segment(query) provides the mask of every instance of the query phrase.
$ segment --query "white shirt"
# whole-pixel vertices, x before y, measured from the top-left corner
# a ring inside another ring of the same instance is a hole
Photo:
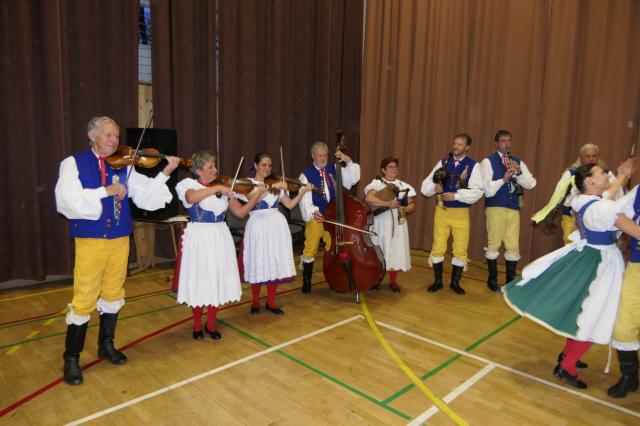
[[[94,189],[83,188],[79,176],[79,172],[74,156],[64,158],[60,166],[59,177],[55,189],[57,211],[69,219],[75,219],[98,220],[102,214],[102,199],[108,197],[106,187],[102,186]],[[151,211],[163,208],[173,197],[166,184],[169,177],[161,172],[153,179],[138,173],[132,170],[127,183],[127,194],[138,208]]]
[[[483,194],[483,182],[482,171],[478,162],[473,166],[468,182],[468,188],[464,189],[458,189],[455,194],[455,200],[469,204],[473,204],[481,198]],[[430,174],[423,180],[421,187],[421,193],[429,198],[435,194],[435,184],[433,181],[433,176],[437,170],[444,166],[443,160],[440,160],[432,170]],[[456,161],[460,161],[467,156],[464,156]]]
[[[342,168],[342,179],[343,187],[348,190],[360,180],[360,166],[352,161]],[[312,191],[309,191],[304,194],[300,203],[300,207],[303,220],[307,222],[313,218],[313,214],[320,209],[313,204]],[[302,184],[307,184],[308,181],[305,175],[301,172],[299,179]],[[328,203],[330,201],[330,191],[326,190],[325,195]],[[325,189],[329,187],[325,174],[324,185]],[[320,168],[314,162],[314,166],[319,172]]]
[[[493,180],[493,170],[489,158],[484,158],[481,163],[482,172],[484,184],[483,185],[485,197],[493,197],[505,183],[503,179]],[[521,161],[519,166],[522,173],[515,177],[516,181],[525,189],[529,190],[534,188],[536,184],[536,180],[528,169],[524,161]],[[502,163],[503,154],[498,151]]]

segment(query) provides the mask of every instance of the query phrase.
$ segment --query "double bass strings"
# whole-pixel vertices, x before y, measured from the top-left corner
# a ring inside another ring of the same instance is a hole
[[[406,364],[398,355],[382,334],[374,320],[366,304],[364,293],[360,293],[360,305],[369,326],[381,344],[394,361],[420,390],[445,414],[457,424],[466,426],[469,424],[457,414],[443,401],[434,394]]]

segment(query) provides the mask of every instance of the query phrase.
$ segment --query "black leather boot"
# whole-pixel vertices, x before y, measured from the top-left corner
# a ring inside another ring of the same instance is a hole
[[[84,348],[84,344],[88,323],[85,323],[79,326],[74,324],[68,325],[67,330],[65,344],[65,351],[63,355],[64,364],[63,371],[63,376],[65,383],[72,385],[79,385],[83,383],[83,377],[79,362],[80,354]]]
[[[311,280],[313,272],[313,262],[309,262],[307,263],[303,263],[303,281],[302,292],[305,293],[311,293]]]
[[[628,393],[637,391],[639,386],[639,368],[638,351],[627,351],[617,350],[622,376],[617,383],[609,388],[607,392],[610,397],[615,398],[624,398]]]
[[[102,313],[100,316],[100,322],[98,342],[98,355],[100,358],[109,360],[113,364],[125,364],[127,361],[127,357],[121,352],[116,350],[114,345],[115,331],[117,320],[117,314]]]
[[[512,261],[506,260],[506,279],[505,284],[506,284],[514,280],[516,276],[517,261]]]
[[[427,292],[435,292],[443,288],[443,279],[442,281],[443,266],[444,262],[440,262],[438,263],[433,263],[433,267],[435,280],[433,284],[427,288]]]
[[[500,292],[501,288],[498,286],[497,279],[498,275],[497,266],[497,259],[487,259],[488,271],[489,275],[488,276],[487,285],[489,289],[494,292]]]
[[[462,266],[453,265],[452,270],[452,274],[451,278],[450,287],[453,291],[460,295],[465,295],[465,290],[460,286],[459,282],[461,278],[463,270]]]

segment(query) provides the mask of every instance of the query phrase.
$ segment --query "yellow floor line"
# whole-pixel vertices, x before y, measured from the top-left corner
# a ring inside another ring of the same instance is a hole
[[[32,331],[25,336],[25,339],[30,339],[34,337],[39,334],[39,331],[33,330],[35,331]]]
[[[15,345],[8,349],[5,353],[5,355],[11,355],[17,351],[21,346],[22,345]]]
[[[394,361],[404,372],[418,388],[420,388],[425,394],[437,407],[457,424],[460,425],[467,425],[469,424],[452,410],[425,385],[419,377],[415,375],[412,371],[397,354],[384,337],[379,329],[367,307],[364,294],[360,292],[360,304],[367,321],[370,327],[386,351]]]
[[[3,302],[22,299],[42,295],[58,292],[65,291],[69,291],[73,289],[71,283],[67,283],[68,287],[64,288],[49,290],[33,293],[17,296],[6,298],[0,299],[0,303]],[[158,274],[169,273],[173,271],[173,268],[168,270],[164,270],[152,272],[144,274],[136,275],[129,277],[127,277],[127,281],[133,279],[145,277]]]

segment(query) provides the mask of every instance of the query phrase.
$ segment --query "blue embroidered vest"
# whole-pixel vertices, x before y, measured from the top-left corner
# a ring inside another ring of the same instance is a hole
[[[331,200],[335,200],[334,180],[336,180],[336,171],[334,163],[328,163],[325,170],[327,177],[329,188],[325,188],[324,183],[319,170],[312,164],[302,172],[310,183],[316,187],[321,189],[323,193],[322,195],[316,193],[315,191],[311,192],[312,196],[313,204],[319,208],[320,213],[324,214],[328,206],[328,202],[324,194],[329,190]]]
[[[102,214],[98,220],[75,219],[69,220],[70,228],[70,237],[75,238],[102,238],[111,239],[129,236],[132,232],[132,221],[129,204],[128,194],[121,202],[120,218],[117,222],[114,215],[115,205],[115,196],[102,198]],[[79,172],[79,178],[84,188],[94,189],[101,187],[101,173],[98,159],[91,149],[87,151],[73,155]],[[127,168],[114,169],[105,161],[106,177],[107,186],[113,182],[113,177],[117,174],[121,183],[126,182]]]
[[[573,211],[576,218],[576,225],[582,238],[587,240],[588,243],[594,245],[607,245],[614,244],[616,239],[616,231],[593,231],[588,229],[584,224],[583,217],[588,207],[599,200],[591,200],[584,205],[578,212]]]
[[[514,193],[509,194],[510,183],[506,183],[499,189],[493,197],[485,197],[485,207],[503,207],[515,210],[520,210],[518,196]],[[496,151],[495,153],[488,157],[492,167],[493,174],[491,180],[498,180],[504,177],[506,170],[499,153]],[[522,162],[518,157],[511,156],[512,160],[519,164]]]
[[[476,161],[466,156],[460,162],[456,168],[455,164],[455,158],[452,158],[447,167],[447,171],[451,177],[444,183],[443,192],[455,192],[461,188],[466,188],[469,179]],[[459,201],[443,201],[444,206],[448,208],[466,208],[471,206],[469,204]],[[466,168],[466,175],[462,181],[460,176],[464,173]],[[441,161],[443,165],[447,160],[446,158]]]
[[[199,205],[199,203],[196,203],[186,210],[189,212],[190,221],[193,222],[216,223],[224,221],[226,216],[226,211],[217,216],[211,211],[202,209]]]

